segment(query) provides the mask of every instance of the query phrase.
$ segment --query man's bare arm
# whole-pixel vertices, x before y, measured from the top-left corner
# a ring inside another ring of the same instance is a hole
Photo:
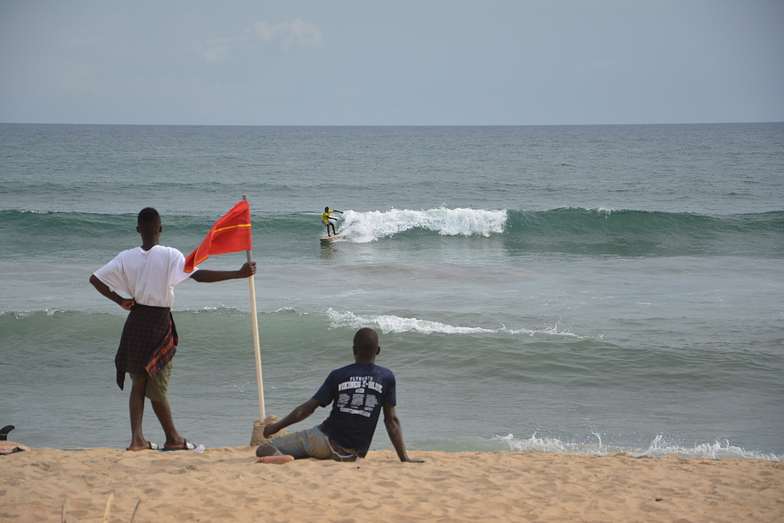
[[[300,422],[310,416],[320,404],[316,399],[312,398],[310,399],[293,410],[285,417],[276,423],[265,425],[263,433],[264,437],[266,438],[293,424]]]
[[[94,274],[90,276],[89,281],[96,289],[99,293],[116,303],[126,310],[130,310],[135,304],[135,300],[132,298],[124,298],[113,291],[98,278]]]
[[[233,271],[198,270],[191,275],[191,279],[192,279],[198,282],[204,282],[208,283],[224,281],[234,279],[238,279],[247,278],[256,273],[256,262],[246,262],[238,271]]]
[[[407,453],[402,433],[402,427],[399,419],[396,413],[395,406],[385,402],[383,406],[384,414],[384,422],[387,432],[401,462],[419,463],[423,463],[423,460],[414,460],[410,459]]]

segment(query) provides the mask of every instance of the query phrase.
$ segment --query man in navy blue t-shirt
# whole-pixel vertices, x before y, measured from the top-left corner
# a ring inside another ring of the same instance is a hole
[[[420,462],[409,458],[404,444],[401,425],[395,410],[396,400],[396,387],[395,376],[390,370],[375,364],[375,358],[380,352],[377,333],[373,329],[363,328],[354,335],[353,346],[355,363],[332,371],[315,395],[278,422],[264,426],[264,437],[267,438],[283,429],[308,417],[320,406],[325,407],[332,403],[332,409],[328,418],[320,425],[310,429],[280,436],[259,446],[256,453],[262,463],[283,463],[290,460],[310,457],[343,461],[352,461],[365,456],[370,446],[380,414],[383,409],[386,429],[400,460],[404,462]]]

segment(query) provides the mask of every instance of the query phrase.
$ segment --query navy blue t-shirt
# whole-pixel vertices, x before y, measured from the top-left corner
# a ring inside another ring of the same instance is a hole
[[[320,426],[320,430],[343,447],[357,450],[362,457],[369,449],[384,402],[396,406],[396,382],[394,374],[387,368],[372,364],[354,364],[332,371],[314,397],[322,407],[333,404],[329,417]]]

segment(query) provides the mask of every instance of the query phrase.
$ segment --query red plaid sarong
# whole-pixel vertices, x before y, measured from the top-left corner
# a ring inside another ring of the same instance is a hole
[[[169,363],[175,354],[178,342],[178,336],[170,309],[166,307],[155,307],[136,304],[131,311],[125,323],[119,347],[115,359],[118,386],[123,390],[126,373],[139,374],[145,372],[153,378],[163,366]]]

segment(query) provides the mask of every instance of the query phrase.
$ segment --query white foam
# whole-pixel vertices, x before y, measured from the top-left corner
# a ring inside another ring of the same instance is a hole
[[[507,219],[507,211],[459,208],[452,209],[442,208],[418,211],[393,209],[383,212],[379,211],[359,212],[349,210],[344,212],[340,227],[341,240],[357,243],[367,243],[412,229],[419,228],[437,232],[441,235],[455,236],[459,235],[470,236],[475,235],[490,236],[491,234],[503,232]]]
[[[504,326],[497,329],[492,329],[477,327],[455,326],[434,321],[415,318],[408,318],[392,315],[358,315],[351,312],[339,312],[331,308],[325,312],[332,322],[333,328],[345,327],[356,328],[375,326],[385,333],[397,333],[414,332],[422,334],[489,334],[504,333],[514,335],[524,334],[528,335],[545,334],[582,338],[571,333],[558,330],[558,323],[553,327],[549,327],[539,330],[520,329],[516,330],[508,329]]]
[[[432,321],[413,318],[405,318],[392,315],[364,316],[350,312],[340,313],[331,308],[326,312],[332,321],[334,327],[343,327],[360,328],[372,325],[377,326],[383,333],[393,333],[416,332],[426,334],[438,333],[453,334],[493,333],[493,330],[471,327],[458,327]]]
[[[695,444],[693,448],[669,442],[662,435],[658,435],[652,440],[647,449],[615,446],[606,445],[602,443],[601,435],[594,433],[595,441],[566,443],[557,438],[539,437],[535,432],[529,439],[515,439],[512,434],[505,436],[495,436],[493,440],[507,442],[511,451],[529,451],[559,453],[601,455],[620,453],[626,453],[636,457],[647,456],[667,456],[676,454],[682,458],[697,457],[716,459],[736,458],[743,459],[758,459],[772,461],[781,461],[784,456],[747,450],[730,444],[728,440]]]

